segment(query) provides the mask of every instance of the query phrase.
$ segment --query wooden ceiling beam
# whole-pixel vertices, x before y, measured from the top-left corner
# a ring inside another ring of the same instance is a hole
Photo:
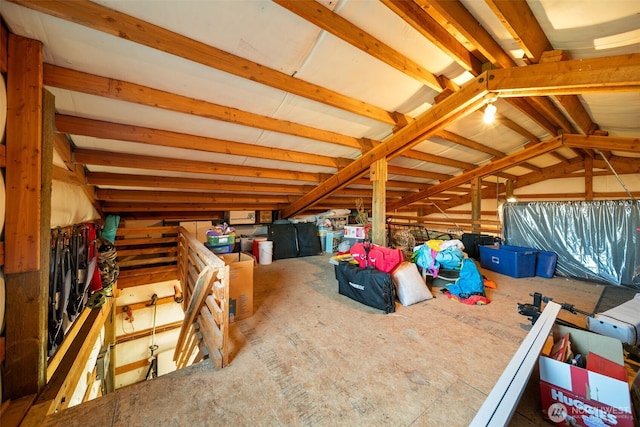
[[[406,189],[404,188],[419,189],[425,188],[430,185],[423,181],[416,182],[412,181],[389,180],[387,183],[387,188],[399,188]],[[352,182],[351,185],[357,185],[371,187],[371,180],[367,177],[365,178],[357,179]]]
[[[267,195],[263,194],[257,195],[215,193],[164,191],[133,190],[98,189],[96,192],[97,199],[112,202],[130,202],[155,204],[160,203],[192,203],[213,204],[220,203],[231,204],[235,203],[242,204],[253,203],[251,204],[264,203],[269,204],[286,203],[290,202],[290,196],[284,195]]]
[[[213,68],[290,93],[379,121],[393,125],[395,121],[391,113],[375,106],[346,96],[339,93],[299,79],[230,53],[134,17],[87,0],[34,2],[26,0],[9,0],[13,3],[99,31]]]
[[[482,61],[475,56],[461,43],[441,26],[434,18],[425,13],[421,7],[412,1],[402,0],[381,0],[383,4],[393,11],[422,35],[445,52],[457,62],[462,68],[476,76],[482,73]]]
[[[182,172],[191,173],[199,173],[215,175],[246,176],[246,177],[290,180],[312,182],[320,182],[319,174],[293,171],[232,165],[180,159],[149,156],[137,156],[126,153],[120,153],[97,150],[77,149],[74,153],[74,161],[81,164],[114,167]]]
[[[45,85],[82,93],[114,99],[167,110],[275,132],[321,141],[353,148],[361,149],[360,139],[288,121],[276,119],[213,103],[151,88],[137,84],[81,72],[44,63],[44,81]]]
[[[505,157],[501,159],[495,160],[474,170],[463,173],[449,180],[426,189],[405,198],[395,203],[388,205],[387,210],[392,211],[400,207],[408,205],[425,198],[451,188],[468,182],[472,179],[489,175],[503,170],[525,161],[557,149],[562,146],[562,141],[557,137],[546,142],[540,143]]]
[[[547,132],[553,137],[558,135],[558,126],[556,125],[539,111],[537,110],[536,106],[527,99],[522,97],[517,97],[515,98],[509,98],[504,100],[508,102],[515,108],[526,115],[540,127]],[[540,142],[536,136],[536,142]],[[497,115],[496,120],[500,119]]]
[[[602,136],[590,135],[564,135],[563,138],[565,145],[572,147],[582,148],[596,150],[601,150],[620,151],[632,153],[640,153],[640,138],[629,138]]]
[[[411,77],[437,92],[441,92],[443,88],[437,78],[431,73],[418,64],[347,20],[314,0],[272,0],[277,4],[339,38],[382,62]]]
[[[491,92],[501,97],[511,97],[580,94],[590,93],[635,92],[640,91],[640,53],[564,61],[553,63],[545,63],[516,68],[490,70],[488,87]]]
[[[560,105],[566,112],[569,117],[576,123],[577,129],[580,133],[589,134],[593,134],[600,127],[595,123],[593,122],[591,117],[582,104],[579,97],[576,95],[559,95],[555,97]]]
[[[66,167],[68,173],[63,173],[62,168],[54,167],[52,171],[52,179],[73,184],[74,185],[79,185],[89,201],[99,214],[102,215],[101,205],[95,198],[95,187],[86,181],[85,171],[83,165],[73,163],[72,145],[69,139],[64,135],[58,133],[54,133],[54,150],[60,156]]]
[[[441,130],[435,134],[435,136],[443,139],[483,153],[487,154],[491,156],[500,158],[506,155],[502,152],[492,148],[480,143],[474,141],[470,139],[446,130]]]
[[[533,13],[525,0],[487,0],[487,4],[501,21],[528,57],[528,63],[541,63],[546,52],[553,51],[553,47]],[[564,98],[557,98],[565,111],[577,125],[580,133],[591,134],[594,125],[590,116],[579,101],[576,95],[565,95]],[[547,61],[557,61],[566,59],[564,55],[547,56]],[[571,132],[571,127],[562,126],[566,132]],[[553,105],[554,112],[558,109]]]
[[[566,163],[561,163],[545,168],[540,172],[532,172],[514,179],[514,188],[518,188],[544,181],[549,179],[566,177],[582,169],[583,169],[583,160],[579,158],[575,158]],[[495,186],[488,186],[482,189],[482,195],[483,199],[494,197],[504,191],[504,184],[499,184],[497,192]],[[471,195],[468,193],[450,199],[448,202],[448,207],[453,207],[463,205],[471,202]],[[436,211],[431,212],[435,213]]]
[[[436,136],[455,143],[490,155],[497,158],[501,158],[506,156],[506,154],[500,151],[474,141],[449,131],[444,130],[437,133]],[[520,166],[532,170],[539,170],[540,168],[527,162],[523,162]],[[504,120],[503,121],[510,124],[517,125],[511,121],[501,116]]]
[[[473,112],[483,104],[486,93],[486,79],[484,75],[469,82],[458,91],[434,106],[394,134],[381,144],[376,146],[336,174],[320,184],[309,193],[285,208],[282,212],[282,217],[289,217],[307,209],[333,192],[347,185],[368,172],[369,168],[375,161],[385,158],[389,160],[412,148],[436,132],[444,128],[457,119]]]
[[[458,160],[436,155],[423,152],[418,150],[413,149],[403,152],[402,156],[405,157],[430,163],[447,166],[463,170],[470,170],[476,167],[474,163],[464,162]]]
[[[52,180],[57,181],[63,182],[69,184],[79,186],[84,185],[84,182],[81,182],[76,174],[66,168],[60,166],[54,165],[52,169]]]
[[[327,156],[274,148],[252,144],[243,143],[162,130],[89,119],[79,117],[56,114],[56,126],[59,132],[105,139],[111,139],[167,147],[201,151],[206,152],[257,158],[330,167],[336,167],[337,160]]]
[[[464,6],[460,1],[444,0],[413,0],[422,8],[471,52],[478,51],[493,64],[506,68],[516,66],[516,64],[512,59]]]
[[[446,174],[427,171],[417,169],[413,169],[390,165],[388,165],[388,175],[396,175],[414,177],[426,179],[439,181],[444,180],[451,178],[451,175]]]
[[[234,210],[278,210],[278,204],[260,203],[217,203],[213,204],[165,203],[137,203],[115,202],[105,202],[103,209],[105,213],[116,213],[120,214],[133,213],[148,213],[171,212],[177,213],[206,212],[214,212]]]
[[[481,26],[459,1],[417,0],[427,6],[427,10],[439,19],[440,23],[458,32],[473,45],[491,59],[492,64],[505,68],[513,68],[516,64]],[[511,1],[499,0],[486,1],[529,57],[528,63],[538,62],[544,53],[553,49],[526,2],[522,0]],[[551,124],[531,107],[533,100],[523,100],[516,102],[508,100],[518,109],[529,116],[553,136],[557,136],[559,127],[566,132],[575,132],[572,124],[564,116],[562,112],[552,103],[539,100],[536,105],[554,120],[555,126]],[[562,106],[583,133],[593,127],[590,117],[579,102],[574,99],[560,100]],[[559,158],[559,153],[553,153]]]
[[[525,0],[486,0],[487,4],[523,50],[529,61],[533,63],[538,63],[543,52],[553,50],[553,48]]]
[[[536,106],[541,111],[556,125],[557,129],[561,130],[565,133],[575,133],[577,132],[574,126],[548,97],[535,96],[527,99]]]
[[[208,191],[221,191],[259,193],[273,193],[293,195],[302,195],[314,188],[310,185],[296,185],[274,184],[234,181],[213,180],[175,177],[168,176],[134,175],[117,173],[95,172],[88,172],[86,175],[87,182],[94,185],[107,186],[176,189]]]
[[[429,14],[459,40],[468,47],[470,51],[479,51],[486,57],[493,66],[504,68],[516,67],[517,63],[502,48],[465,7],[459,0],[415,0]],[[510,99],[505,100],[529,117],[552,136],[557,136],[559,125],[554,123],[538,111],[537,106],[527,99]],[[558,160],[563,158],[557,153],[552,153]],[[557,117],[558,111],[552,110]]]
[[[168,212],[124,212],[118,213],[121,218],[121,222],[129,220],[142,220],[165,221],[171,222],[190,221],[211,221],[215,220],[220,222],[224,221],[225,215],[225,211],[213,209],[212,210],[197,212],[186,211]]]
[[[372,188],[365,188],[359,189],[348,187],[346,187],[333,193],[332,196],[339,197],[359,197],[372,198]],[[405,196],[410,193],[410,191],[388,190],[386,193],[387,197],[392,198],[397,197],[401,197]]]
[[[537,136],[518,124],[504,116],[500,114],[496,114],[495,121],[506,127],[511,130],[523,136],[530,143],[537,143],[541,142]]]
[[[608,158],[608,162],[615,168],[616,173],[621,174],[636,174],[640,173],[640,162],[636,161],[636,162],[629,161],[630,158],[612,155],[612,156]],[[599,176],[603,174],[613,175],[608,166],[600,156],[593,159],[593,167],[601,170],[599,171],[593,171],[593,176]]]

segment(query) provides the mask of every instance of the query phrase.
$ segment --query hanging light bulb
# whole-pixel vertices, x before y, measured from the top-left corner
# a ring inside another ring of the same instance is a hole
[[[488,124],[493,123],[497,110],[496,106],[493,104],[494,100],[490,100],[485,108],[483,117],[483,121]]]

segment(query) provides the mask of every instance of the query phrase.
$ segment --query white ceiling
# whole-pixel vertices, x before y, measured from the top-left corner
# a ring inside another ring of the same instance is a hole
[[[96,1],[94,2],[256,63],[390,112],[397,112],[416,118],[434,105],[437,91],[269,0],[203,1]],[[136,84],[264,116],[353,137],[383,141],[393,135],[393,125],[230,74],[205,65],[3,0],[0,4],[0,11],[11,32],[43,42],[45,63]],[[172,111],[170,107],[153,107],[47,86],[55,96],[57,113],[61,114],[301,152],[335,158],[358,159],[361,149]],[[640,2],[627,0],[528,0],[528,4],[554,49],[564,49],[572,59],[640,53]],[[324,0],[319,3],[437,76],[443,75],[461,85],[474,77],[382,2],[373,0]],[[70,134],[75,148],[80,148],[236,165],[334,175],[338,168],[237,155],[215,153]],[[640,91],[584,94],[578,97],[593,122],[612,136],[640,138]],[[446,130],[506,154],[516,152],[532,141],[528,137],[498,123],[484,125],[480,111],[450,124]],[[460,2],[519,65],[524,65],[522,49],[484,0],[464,0]],[[143,162],[136,169],[86,164],[87,171],[310,186],[316,183],[298,181],[145,169]],[[435,136],[415,146],[414,151],[481,166],[494,156]],[[554,136],[502,98],[497,103],[499,113],[542,141]],[[463,168],[403,156],[391,160],[389,165],[456,176]],[[529,162],[544,168],[558,162],[557,158],[547,154]],[[390,173],[389,180],[412,182],[418,178]],[[609,49],[595,48],[596,39],[615,47]],[[520,175],[528,171],[517,167],[504,172]],[[99,188],[125,188],[117,185],[104,185]],[[420,177],[421,182],[438,182]],[[618,153],[632,158],[636,154]],[[64,166],[59,156],[56,165]],[[576,155],[567,149],[569,158]]]

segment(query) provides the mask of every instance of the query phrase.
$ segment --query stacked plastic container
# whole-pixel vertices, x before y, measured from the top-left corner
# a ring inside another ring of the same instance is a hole
[[[557,261],[557,254],[554,252],[538,250],[539,249],[507,245],[479,245],[481,267],[486,269],[517,278],[538,276],[548,278],[553,277]]]
[[[205,246],[213,252],[219,254],[229,253],[233,252],[235,241],[235,231],[232,227],[228,227],[226,223],[215,227],[207,231],[207,241]]]

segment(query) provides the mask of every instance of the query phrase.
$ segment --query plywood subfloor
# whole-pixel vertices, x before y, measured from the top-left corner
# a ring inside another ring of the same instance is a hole
[[[407,307],[397,304],[396,313],[387,315],[339,295],[333,269],[326,255],[276,261],[269,265],[260,265],[255,271],[254,298],[255,315],[231,325],[231,364],[220,372],[212,371],[205,365],[126,388],[81,406],[67,410],[48,419],[52,425],[115,426],[216,426],[221,425],[250,426],[365,426],[378,425],[401,426],[467,426],[474,416],[528,331],[529,323],[516,310],[517,302],[532,302],[529,294],[538,291],[560,302],[568,302],[585,311],[593,311],[604,286],[560,278],[513,278],[486,271],[482,272],[498,284],[497,290],[488,290],[491,303],[485,306],[468,306],[448,299],[438,292],[435,299]],[[515,426],[545,425],[540,415],[536,381],[532,380],[511,423]],[[579,316],[563,312],[562,317],[579,324],[585,321]]]

